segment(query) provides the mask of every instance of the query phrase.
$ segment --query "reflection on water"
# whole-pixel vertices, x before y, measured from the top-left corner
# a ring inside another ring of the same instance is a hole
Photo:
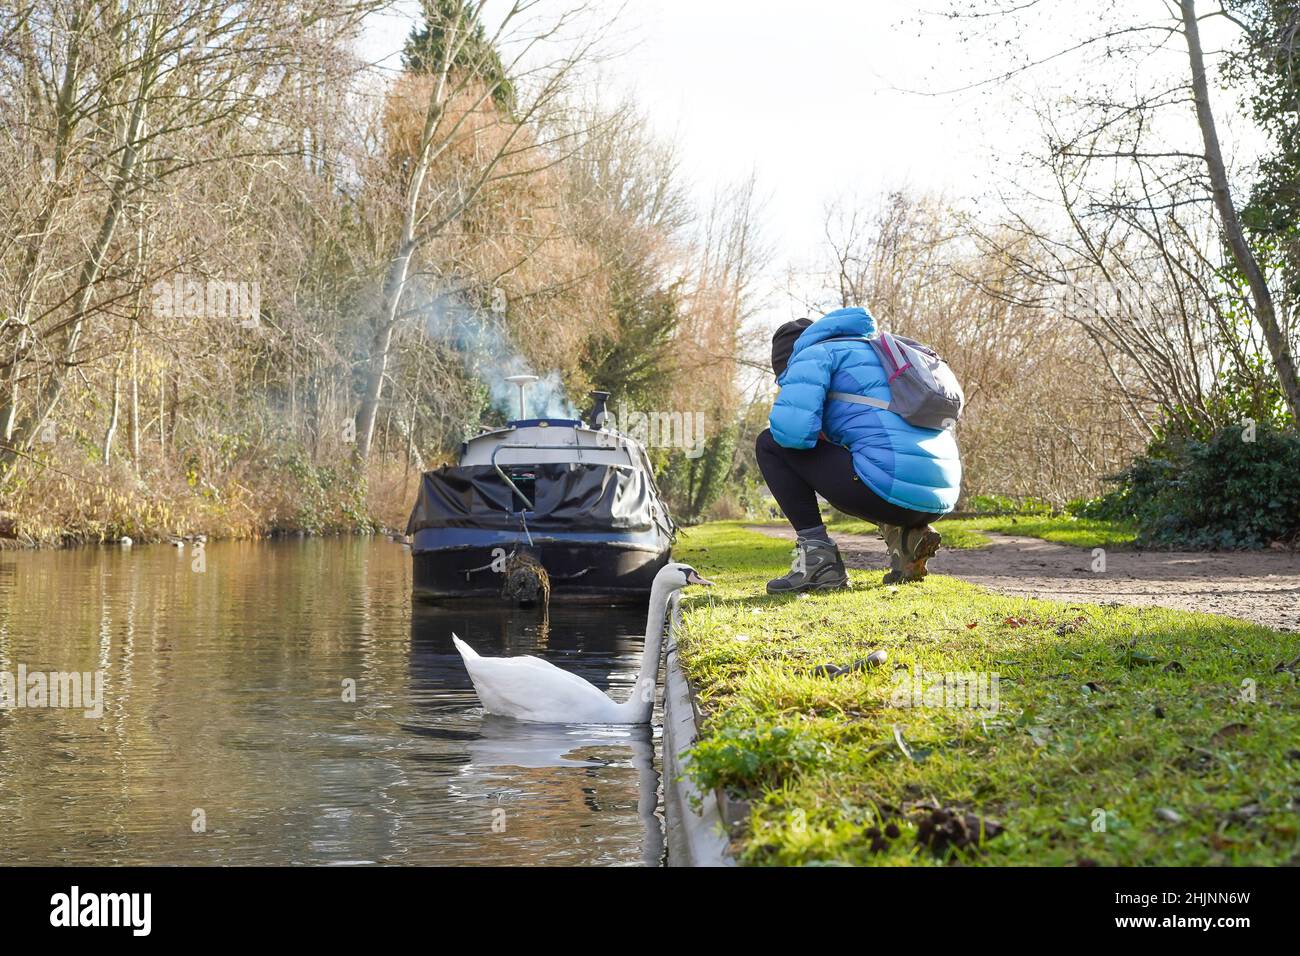
[[[555,607],[545,637],[536,612],[411,606],[409,552],[389,541],[331,540],[209,544],[204,573],[193,572],[189,555],[171,547],[0,553],[0,671],[105,671],[106,702],[99,720],[65,708],[0,710],[0,863],[172,864],[379,863],[440,864],[658,864],[663,851],[656,736],[649,728],[534,726],[483,715],[450,636],[452,629],[484,654],[538,654],[623,698],[636,680],[645,611]],[[355,682],[356,702],[344,701],[349,682]]]

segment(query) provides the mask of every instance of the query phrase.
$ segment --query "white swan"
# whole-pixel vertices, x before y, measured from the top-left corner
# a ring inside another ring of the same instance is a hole
[[[712,585],[689,565],[671,562],[657,573],[651,588],[645,640],[638,679],[627,701],[618,704],[589,682],[537,657],[483,658],[453,633],[453,642],[464,661],[475,690],[486,712],[529,722],[639,724],[649,722],[653,708],[665,616],[670,594],[691,584]]]

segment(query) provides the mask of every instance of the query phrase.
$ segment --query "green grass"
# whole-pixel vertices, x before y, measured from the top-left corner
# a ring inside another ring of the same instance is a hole
[[[945,546],[960,549],[981,548],[991,543],[984,531],[1040,538],[1052,542],[1088,549],[1097,547],[1120,548],[1132,546],[1136,533],[1136,526],[1123,522],[1078,518],[1067,514],[1057,515],[1006,515],[942,520],[936,526],[943,536]],[[838,532],[861,534],[875,534],[877,528],[871,523],[837,514],[830,521],[829,527]]]
[[[719,582],[710,592],[689,592],[680,645],[703,715],[702,738],[693,749],[693,773],[704,787],[721,787],[750,805],[747,827],[737,846],[741,861],[752,864],[938,864],[958,858],[971,864],[1108,865],[1282,864],[1300,862],[1300,690],[1295,672],[1273,668],[1300,655],[1300,639],[1241,622],[1192,613],[1006,598],[937,574],[920,584],[883,587],[880,572],[852,572],[854,590],[796,598],[769,598],[763,582],[788,568],[788,546],[731,522],[691,528],[675,553]],[[997,709],[903,705],[898,682],[919,667],[930,673],[969,672],[998,677]],[[1006,829],[973,848],[936,854],[915,840],[928,806],[953,808],[995,821]],[[881,647],[890,653],[885,667],[831,679],[809,672],[818,663],[845,664]],[[874,838],[873,828],[898,827],[897,839]]]

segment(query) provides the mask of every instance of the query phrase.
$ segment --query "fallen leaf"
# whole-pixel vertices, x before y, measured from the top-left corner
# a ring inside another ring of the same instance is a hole
[[[1211,736],[1210,741],[1213,744],[1220,745],[1232,738],[1250,732],[1250,727],[1246,724],[1238,722],[1228,724],[1218,730]]]

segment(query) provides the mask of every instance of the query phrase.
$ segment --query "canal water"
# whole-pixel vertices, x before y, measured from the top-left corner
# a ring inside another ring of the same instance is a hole
[[[0,864],[238,864],[659,865],[664,851],[658,732],[645,728],[528,725],[483,714],[450,636],[454,631],[485,655],[540,655],[623,699],[635,681],[645,626],[645,610],[553,607],[547,629],[536,610],[431,608],[411,601],[409,550],[385,539],[334,538],[209,544],[201,554],[167,546],[0,553],[0,670],[13,685],[25,671],[29,703],[44,674],[82,672],[93,697],[93,671],[104,675],[102,711],[18,705],[17,691],[0,704]]]

